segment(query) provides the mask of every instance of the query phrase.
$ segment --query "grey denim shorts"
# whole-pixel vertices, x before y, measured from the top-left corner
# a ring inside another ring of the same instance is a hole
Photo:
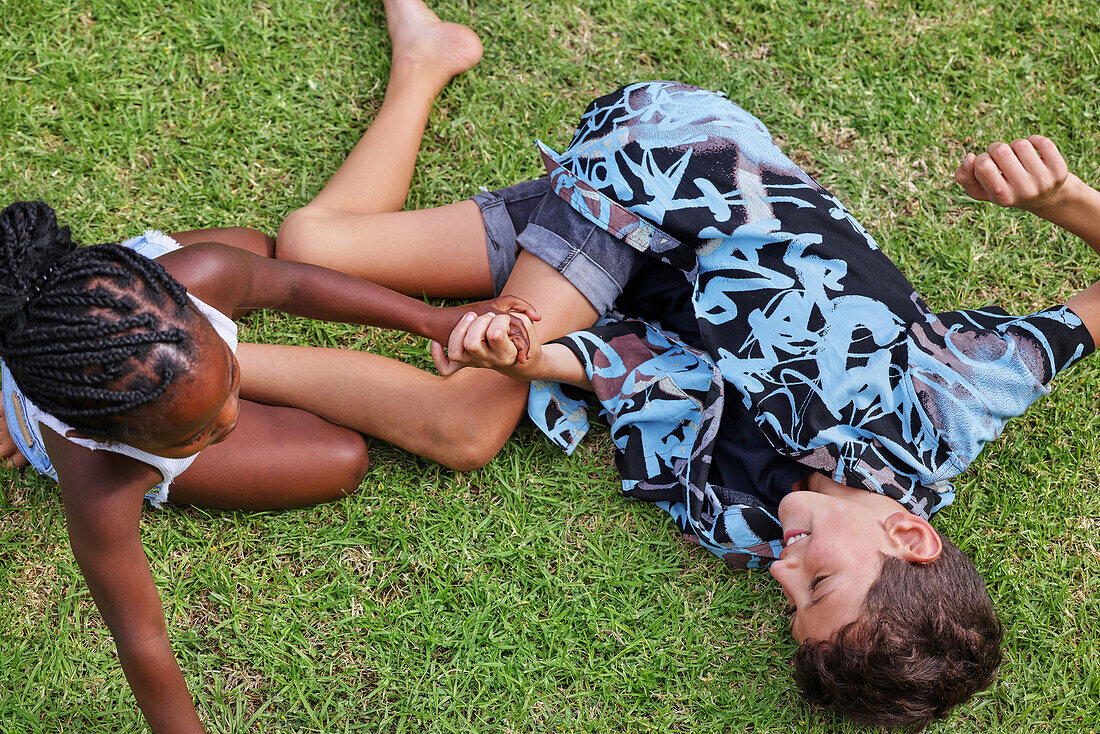
[[[582,217],[552,191],[547,177],[492,191],[479,193],[471,199],[479,205],[485,225],[488,252],[496,293],[500,295],[515,263],[519,248],[529,251],[564,275],[586,298],[601,315],[608,312],[628,281],[643,265],[644,256]]]

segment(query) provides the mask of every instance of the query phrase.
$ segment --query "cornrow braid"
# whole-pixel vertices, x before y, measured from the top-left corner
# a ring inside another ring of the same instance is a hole
[[[0,212],[0,355],[26,397],[43,410],[75,428],[98,435],[121,438],[129,431],[112,419],[158,399],[186,367],[191,350],[191,339],[178,325],[188,320],[186,290],[157,263],[117,243],[78,248],[72,241],[69,227],[58,227],[54,211],[43,202],[15,202]]]

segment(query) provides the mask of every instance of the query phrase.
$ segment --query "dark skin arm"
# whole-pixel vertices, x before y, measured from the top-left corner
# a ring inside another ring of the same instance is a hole
[[[370,282],[325,268],[296,262],[269,259],[240,248],[213,242],[195,243],[157,259],[159,263],[199,298],[227,314],[254,308],[270,308],[310,318],[360,324],[401,330],[444,343],[465,313],[523,313],[537,320],[539,315],[523,300],[510,295],[455,308],[437,308]],[[512,318],[509,334],[525,361],[529,343],[524,325],[518,318]]]
[[[119,454],[85,449],[42,427],[44,441],[56,469],[65,506],[70,545],[95,602],[112,634],[126,678],[150,727],[157,734],[190,734],[203,731],[193,706],[193,700],[170,647],[162,605],[140,540],[139,523],[145,491],[159,483],[160,475],[149,466]],[[171,487],[172,502],[230,509],[263,510],[307,506],[338,499],[356,491],[366,470],[367,454],[362,436],[305,411],[242,401],[239,426],[224,442],[207,447]]]
[[[149,466],[124,456],[88,449],[65,440],[44,426],[43,438],[57,472],[64,504],[71,548],[97,606],[112,633],[123,669],[140,708],[155,733],[187,734],[203,732],[184,679],[169,644],[162,607],[141,542],[138,522],[145,492],[160,481],[159,474]]]

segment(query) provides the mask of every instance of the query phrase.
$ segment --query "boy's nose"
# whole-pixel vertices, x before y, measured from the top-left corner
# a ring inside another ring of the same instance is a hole
[[[779,562],[790,564],[797,561],[798,554],[791,550],[791,545],[783,548],[779,556]]]
[[[782,584],[784,584],[789,575],[796,570],[800,565],[800,560],[794,556],[790,556],[773,562],[768,569],[772,576]]]
[[[775,562],[769,568],[769,572],[780,584],[783,594],[787,601],[791,606],[795,606],[795,601],[788,589],[787,579],[786,575],[790,569],[783,566],[781,562]]]

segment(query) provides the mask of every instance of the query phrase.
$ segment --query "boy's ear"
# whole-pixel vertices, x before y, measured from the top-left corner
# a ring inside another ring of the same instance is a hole
[[[898,511],[888,516],[883,523],[888,537],[899,551],[899,557],[910,562],[927,563],[936,560],[942,551],[942,542],[939,535],[926,520],[905,511]]]

